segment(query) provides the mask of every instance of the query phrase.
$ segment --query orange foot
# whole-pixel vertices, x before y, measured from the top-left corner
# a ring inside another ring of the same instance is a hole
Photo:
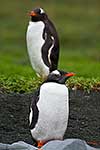
[[[42,150],[41,147],[47,143],[44,141],[39,141],[37,142],[37,146],[39,149],[37,150]]]
[[[100,145],[100,142],[92,141],[88,141],[87,143],[91,145],[98,146],[96,145]]]

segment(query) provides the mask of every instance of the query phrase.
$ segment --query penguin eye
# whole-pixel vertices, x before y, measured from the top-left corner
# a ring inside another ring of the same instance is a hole
[[[56,76],[57,78],[61,76],[59,74],[55,74],[55,78]]]

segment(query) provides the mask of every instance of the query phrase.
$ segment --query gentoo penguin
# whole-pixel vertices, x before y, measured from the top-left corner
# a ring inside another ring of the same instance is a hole
[[[69,112],[69,96],[68,89],[65,84],[65,81],[70,77],[76,75],[73,73],[68,73],[63,71],[57,70],[55,70],[50,73],[47,78],[34,94],[30,109],[30,113],[29,118],[30,128],[33,139],[35,139],[37,142],[38,147],[40,147],[44,145],[47,142],[51,140],[62,140],[66,129],[67,127]]]
[[[28,14],[31,16],[31,21],[30,19],[29,24],[27,30],[26,39],[27,43],[27,47],[31,63],[33,68],[39,76],[40,76],[45,79],[48,76],[49,72],[50,72],[57,69],[59,56],[59,41],[57,33],[55,28],[53,24],[49,19],[47,15],[43,9],[41,8],[37,8],[35,9]]]

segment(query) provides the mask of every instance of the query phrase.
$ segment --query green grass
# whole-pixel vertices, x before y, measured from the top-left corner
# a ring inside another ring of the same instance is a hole
[[[30,92],[37,88],[41,83],[42,81],[37,77],[35,73],[31,67],[29,61],[28,63],[28,58],[26,54],[23,58],[23,56],[19,56],[19,54],[13,55],[9,54],[5,56],[3,56],[1,57],[0,62],[3,62],[1,63],[0,64],[0,86],[2,91],[11,92],[18,92],[22,93],[26,92]],[[88,90],[92,89],[99,90],[100,84],[100,76],[99,78],[100,70],[100,63],[92,60],[91,57],[87,57],[80,54],[83,54],[78,52],[74,54],[73,55],[73,51],[66,53],[65,50],[62,50],[60,61],[59,68],[68,71],[72,71],[76,73],[76,77],[74,77],[68,81],[68,83],[69,87],[77,89],[83,89]]]
[[[57,29],[60,39],[61,51],[60,55],[59,68],[68,71],[72,71],[76,73],[76,77],[74,77],[68,81],[68,86],[72,87],[84,89],[93,89],[100,90],[100,41],[99,43],[100,37],[100,32],[99,28],[100,22],[100,11],[99,7],[100,3],[99,0],[88,0],[88,2],[85,0],[80,0],[73,1],[75,0],[60,1],[52,0],[47,2],[46,0],[42,1],[36,0],[38,1],[32,1],[22,0],[24,1],[12,0],[8,1],[4,0],[0,8],[0,19],[1,17],[0,26],[0,37],[1,35],[0,42],[0,88],[2,91],[13,92],[21,92],[19,93],[27,92],[31,92],[40,85],[41,81],[38,77],[37,79],[35,72],[32,69],[28,57],[26,47],[25,38],[26,30],[29,18],[27,14],[32,8],[38,6],[42,6],[48,13],[48,14],[53,21]]]

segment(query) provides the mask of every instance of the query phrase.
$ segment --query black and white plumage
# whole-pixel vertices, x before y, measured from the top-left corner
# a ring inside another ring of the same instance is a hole
[[[47,15],[42,8],[37,8],[30,12],[31,20],[29,23],[27,30],[26,39],[27,43],[27,47],[31,63],[33,68],[36,72],[37,74],[43,78],[46,78],[50,72],[57,69],[59,56],[59,41],[57,33],[55,28],[53,24],[49,19]]]
[[[44,82],[34,94],[33,97],[29,119],[30,123],[30,128],[32,136],[36,141],[42,141],[45,143],[46,141],[58,139],[62,140],[66,129],[67,127],[69,112],[69,96],[68,89],[65,84],[65,81],[70,77],[74,75],[74,73],[67,73],[63,71],[56,70],[52,72],[51,72],[48,77],[46,81],[44,81]]]

